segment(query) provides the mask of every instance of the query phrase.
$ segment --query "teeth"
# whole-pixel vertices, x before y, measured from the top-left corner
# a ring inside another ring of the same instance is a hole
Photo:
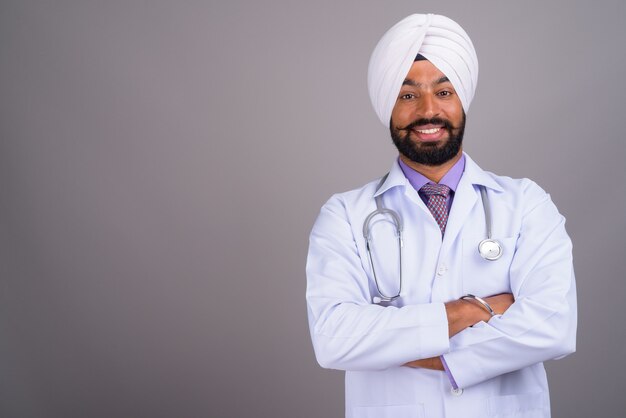
[[[425,134],[433,134],[438,132],[442,128],[431,128],[433,129],[419,130],[417,132]]]

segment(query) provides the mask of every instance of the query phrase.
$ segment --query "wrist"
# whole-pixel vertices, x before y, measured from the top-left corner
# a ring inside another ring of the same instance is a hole
[[[495,316],[495,312],[494,311],[488,302],[481,298],[471,294],[468,294],[463,296],[459,299],[466,301],[470,301],[476,304],[476,303],[487,312],[489,313],[491,317]]]

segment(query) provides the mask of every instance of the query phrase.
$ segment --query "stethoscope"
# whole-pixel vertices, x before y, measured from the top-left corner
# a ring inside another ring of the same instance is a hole
[[[402,277],[402,256],[403,240],[402,236],[403,226],[403,221],[399,214],[391,209],[385,208],[382,201],[382,195],[375,196],[376,209],[368,215],[364,221],[363,228],[363,235],[365,239],[369,262],[373,274],[376,287],[380,296],[373,297],[372,301],[376,304],[383,302],[391,302],[401,296],[403,280]],[[388,296],[381,291],[378,281],[371,251],[372,243],[371,228],[370,226],[373,219],[380,215],[388,215],[395,226],[398,243],[399,253],[399,285],[398,292],[392,296]],[[502,257],[503,249],[499,241],[492,238],[492,221],[489,201],[485,186],[479,186],[485,217],[487,238],[481,241],[478,245],[478,251],[482,258],[489,261],[494,261]],[[381,180],[376,190],[377,193],[387,177],[388,173]]]

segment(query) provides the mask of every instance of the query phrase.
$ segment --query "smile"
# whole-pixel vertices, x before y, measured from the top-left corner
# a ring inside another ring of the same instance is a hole
[[[431,128],[433,129],[417,130],[416,131],[416,132],[424,134],[434,134],[440,131],[442,129],[440,128]]]

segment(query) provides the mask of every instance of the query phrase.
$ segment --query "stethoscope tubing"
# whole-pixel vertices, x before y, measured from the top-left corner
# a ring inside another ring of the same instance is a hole
[[[400,297],[402,290],[403,281],[402,274],[402,257],[403,239],[402,237],[403,225],[402,217],[395,211],[384,207],[382,200],[382,195],[375,196],[376,209],[365,218],[363,225],[363,234],[366,244],[366,248],[370,265],[375,283],[377,291],[380,296],[373,297],[373,303],[391,302]],[[371,223],[374,218],[379,215],[387,215],[391,217],[395,226],[398,240],[399,256],[399,283],[398,292],[392,296],[387,295],[382,292],[378,281],[371,250],[372,246]],[[489,261],[494,261],[498,259],[502,256],[503,250],[500,243],[492,238],[492,222],[491,209],[488,195],[484,186],[479,186],[485,218],[486,228],[486,238],[479,243],[478,250],[482,258]],[[378,191],[388,176],[388,172],[381,180],[378,185],[375,193]]]

